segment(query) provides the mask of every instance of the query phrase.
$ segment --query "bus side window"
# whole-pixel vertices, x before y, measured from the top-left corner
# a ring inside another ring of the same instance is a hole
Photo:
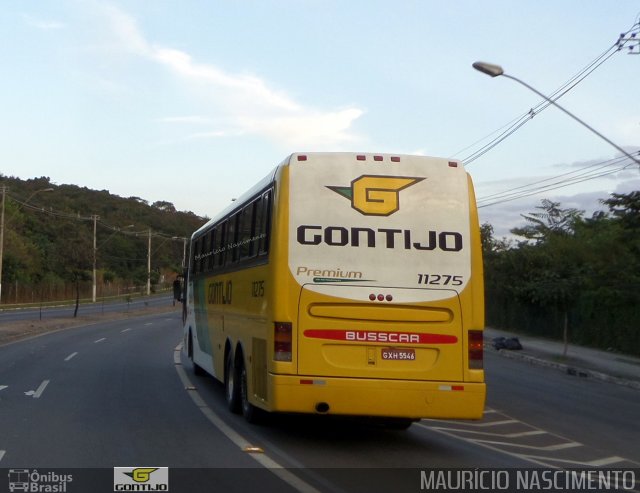
[[[228,247],[225,264],[229,265],[236,262],[238,259],[237,234],[238,230],[237,223],[238,225],[239,214],[235,213],[227,222],[227,236],[226,240]]]
[[[270,190],[263,194],[261,202],[262,202],[259,227],[259,234],[261,237],[260,242],[259,255],[264,256],[268,255],[271,224],[271,205],[272,191]]]
[[[206,272],[207,259],[206,255],[208,251],[207,244],[208,244],[207,239],[208,239],[207,235],[203,235],[200,240],[201,244],[200,255],[201,255],[200,260],[200,265],[199,272]]]
[[[190,245],[189,254],[189,273],[190,277],[196,273],[196,266],[195,257],[197,249],[197,245],[196,241],[192,241]]]
[[[239,248],[239,256],[241,260],[249,258],[252,251],[253,221],[254,214],[253,214],[255,202],[252,202],[243,208],[242,212],[240,214],[240,222],[238,238]]]
[[[209,249],[207,259],[207,271],[212,271],[214,268],[214,257],[213,253],[215,250],[216,230],[215,228],[210,231],[209,237],[210,238],[209,245]]]
[[[227,220],[215,227],[219,230],[218,239],[219,237],[219,249],[220,251],[217,257],[217,261],[216,265],[220,268],[224,265],[227,254],[227,248],[226,244],[227,240]]]
[[[193,270],[195,274],[199,273],[199,259],[201,244],[201,239],[199,238],[194,241],[193,256],[192,260],[193,266]]]

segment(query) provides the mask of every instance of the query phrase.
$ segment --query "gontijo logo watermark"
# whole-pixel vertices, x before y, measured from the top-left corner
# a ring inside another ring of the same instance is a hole
[[[114,467],[114,491],[169,491],[169,476],[168,467]]]
[[[399,192],[425,179],[424,178],[410,177],[364,175],[351,181],[351,187],[339,186],[326,186],[330,189],[351,201],[352,208],[358,211],[364,215],[375,216],[388,216],[398,211],[400,207]]]

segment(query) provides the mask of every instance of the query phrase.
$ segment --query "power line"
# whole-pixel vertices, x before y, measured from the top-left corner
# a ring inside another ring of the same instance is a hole
[[[601,169],[609,167],[613,164],[618,164],[629,160],[625,157],[617,158],[610,163],[590,171],[584,172],[573,177],[545,185],[528,189],[526,187],[554,179],[559,177],[551,178],[520,187],[514,189],[478,199],[478,208],[483,208],[507,202],[572,185],[613,174],[628,169],[636,164],[633,162],[628,162],[615,168],[604,171],[596,172]]]
[[[622,33],[616,42],[597,57],[590,63],[563,84],[550,95],[550,99],[554,101],[558,100],[574,88],[588,76],[616,53],[620,51],[625,45],[639,46],[637,36],[640,29],[640,23],[636,22],[626,33]],[[506,128],[499,136],[490,141],[479,149],[461,160],[466,167],[474,161],[488,152],[518,130],[535,116],[552,104],[547,101],[543,100],[533,107],[527,112],[521,115],[497,130],[452,155],[452,158],[501,131]]]

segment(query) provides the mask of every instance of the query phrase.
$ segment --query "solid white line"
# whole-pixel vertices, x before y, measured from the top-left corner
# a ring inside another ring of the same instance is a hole
[[[242,450],[253,445],[250,442],[223,421],[204,401],[200,396],[190,380],[185,370],[181,365],[180,357],[182,342],[174,350],[174,363],[180,379],[188,393],[196,405],[203,413],[208,420],[231,441]],[[299,492],[312,493],[319,493],[321,492],[285,468],[266,454],[249,454],[249,456],[282,480]]]
[[[0,462],[6,453],[6,451],[4,450],[0,450]]]
[[[94,342],[94,343],[98,343],[102,342],[106,340],[106,338],[102,338],[100,339],[99,339],[95,341]]]
[[[75,352],[71,354],[64,359],[64,361],[68,361],[70,360],[78,354],[79,353]]]
[[[46,388],[50,381],[51,380],[44,380],[35,392],[32,397],[35,398],[39,398],[42,394]]]

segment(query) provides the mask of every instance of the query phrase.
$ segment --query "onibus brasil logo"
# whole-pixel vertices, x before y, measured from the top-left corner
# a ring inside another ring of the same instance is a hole
[[[388,216],[398,211],[400,207],[399,192],[425,179],[424,178],[410,177],[388,176],[363,175],[351,181],[351,187],[339,186],[328,186],[326,187],[351,201],[351,207],[364,215],[375,216]]]

